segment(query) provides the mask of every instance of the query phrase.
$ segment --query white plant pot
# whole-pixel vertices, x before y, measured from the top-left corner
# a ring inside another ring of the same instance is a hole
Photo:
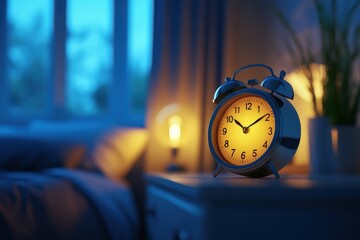
[[[335,174],[335,163],[332,146],[331,128],[327,117],[317,117],[315,118],[309,119],[309,141],[310,163],[310,175],[318,175]]]
[[[339,125],[341,126],[336,126],[332,128],[332,136],[334,157],[336,162],[336,167],[337,173],[342,174],[360,174],[360,127],[349,125]]]

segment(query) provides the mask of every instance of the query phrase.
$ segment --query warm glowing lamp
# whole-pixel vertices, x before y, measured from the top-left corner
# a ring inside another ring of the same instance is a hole
[[[162,148],[169,149],[170,155],[170,161],[166,169],[168,172],[182,171],[186,169],[182,166],[179,166],[178,162],[180,154],[178,154],[180,149],[184,147],[187,144],[186,139],[188,139],[188,133],[187,129],[188,125],[186,125],[184,120],[186,115],[183,108],[177,103],[172,103],[164,106],[160,110],[156,116],[155,123],[156,130],[155,135],[156,140],[160,143]],[[188,123],[188,117],[186,117]]]
[[[168,122],[169,124],[169,139],[170,147],[174,149],[175,149],[179,148],[180,144],[181,130],[181,117],[178,115],[171,115],[169,118]]]
[[[174,114],[169,117],[168,122],[169,130],[168,128],[169,140],[169,144],[171,151],[171,162],[166,170],[170,172],[183,171],[183,168],[176,163],[176,161],[178,150],[180,146],[181,134],[181,126],[182,120],[180,116],[176,114]]]

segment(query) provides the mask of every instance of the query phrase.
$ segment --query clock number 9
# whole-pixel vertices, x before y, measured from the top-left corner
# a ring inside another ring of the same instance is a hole
[[[227,133],[227,128],[223,128],[222,132],[223,130],[223,135],[226,135]]]

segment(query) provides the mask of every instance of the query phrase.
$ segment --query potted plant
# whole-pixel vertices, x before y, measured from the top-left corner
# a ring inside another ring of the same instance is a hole
[[[355,72],[356,68],[356,64],[359,64],[360,51],[360,24],[356,17],[356,13],[360,7],[360,0],[345,2],[334,0],[329,1],[313,0],[313,4],[317,17],[317,22],[319,29],[319,38],[317,39],[320,45],[319,49],[315,50],[310,48],[310,44],[306,45],[302,42],[294,29],[289,22],[279,10],[275,10],[281,22],[289,34],[292,44],[288,46],[288,50],[292,57],[294,66],[299,68],[306,78],[308,89],[312,97],[312,105],[316,117],[314,121],[320,121],[320,128],[324,129],[324,120],[329,121],[329,125],[332,129],[332,134],[324,132],[319,132],[325,142],[332,135],[332,141],[326,143],[326,145],[332,145],[332,150],[339,167],[340,172],[345,173],[353,172],[360,173],[360,151],[357,145],[360,141],[360,129],[356,126],[360,100],[360,85]],[[314,63],[321,63],[325,68],[325,72],[323,82],[323,94],[320,103],[317,101],[314,86]],[[321,136],[313,136],[317,131],[314,127],[314,123],[310,123],[310,138],[309,140],[311,147],[319,143]],[[318,153],[319,157],[326,158],[321,149]],[[357,154],[352,152],[357,150]],[[352,163],[348,162],[353,159]]]

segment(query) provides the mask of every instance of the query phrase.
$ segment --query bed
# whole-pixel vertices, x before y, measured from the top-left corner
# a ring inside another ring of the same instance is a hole
[[[144,129],[136,128],[121,128],[105,126],[78,127],[81,125],[56,127],[41,124],[14,131],[0,131],[0,239],[144,239],[143,216],[144,188],[142,174],[142,157],[147,144],[147,134]]]

